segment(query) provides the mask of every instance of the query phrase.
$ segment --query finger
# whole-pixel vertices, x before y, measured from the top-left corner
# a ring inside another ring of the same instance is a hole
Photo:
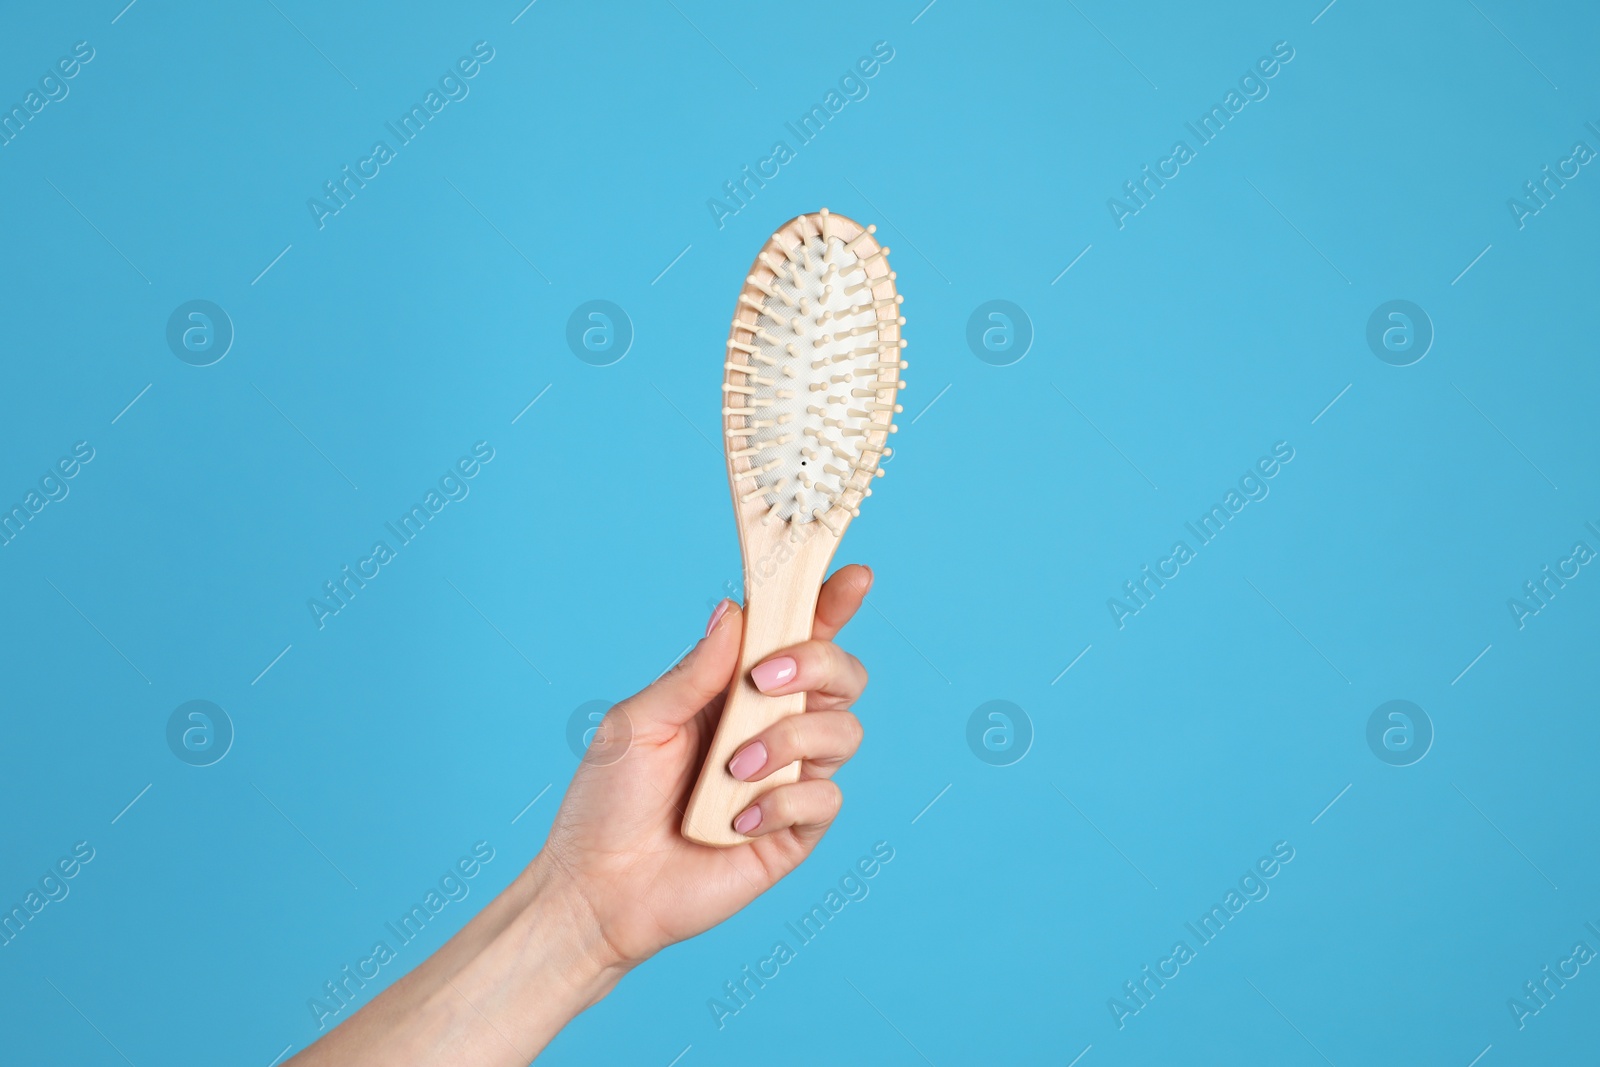
[[[727,689],[735,670],[742,631],[741,608],[730,600],[723,600],[714,613],[706,634],[682,660],[659,679],[623,704],[635,727],[658,725],[676,727],[688,721],[713,698]]]
[[[802,692],[810,694],[807,703],[808,711],[848,709],[866,688],[868,672],[858,659],[830,641],[812,640],[780,651],[752,668],[751,680],[761,692],[773,696]]]
[[[826,778],[856,754],[863,737],[863,728],[858,718],[850,712],[839,710],[790,715],[778,721],[736,752],[727,765],[730,775],[739,781],[761,781],[774,771],[797,761],[805,761],[802,771],[802,778]]]
[[[815,613],[812,637],[818,640],[831,640],[856,613],[871,587],[874,579],[872,571],[867,566],[852,564],[841,568],[828,578],[821,588]]]
[[[745,809],[734,821],[734,830],[749,837],[759,837],[790,828],[802,842],[813,842],[823,834],[837,815],[842,805],[842,794],[837,785],[826,779],[813,779],[777,787],[761,797],[758,802]]]

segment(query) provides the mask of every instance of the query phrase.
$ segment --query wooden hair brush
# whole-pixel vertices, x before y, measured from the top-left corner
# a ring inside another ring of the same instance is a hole
[[[879,248],[874,231],[825,209],[788,221],[764,244],[739,296],[731,327],[722,388],[725,450],[742,555],[746,601],[738,669],[683,822],[684,837],[706,845],[731,846],[750,840],[733,829],[732,820],[763,792],[799,779],[799,762],[778,770],[760,782],[738,782],[726,768],[737,747],[784,716],[805,711],[805,693],[766,696],[750,681],[749,670],[780,649],[810,639],[820,586],[840,540],[881,469],[899,403],[903,318],[886,247]]]

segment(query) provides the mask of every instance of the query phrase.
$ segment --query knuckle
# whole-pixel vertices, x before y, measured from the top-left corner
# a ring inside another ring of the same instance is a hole
[[[779,754],[792,757],[801,754],[802,741],[798,715],[792,715],[781,720],[770,730],[769,737],[773,748]]]
[[[852,752],[858,748],[864,739],[864,726],[859,717],[847,713],[845,732],[849,748]]]
[[[824,810],[828,819],[832,820],[842,808],[843,798],[842,792],[835,783],[828,781],[824,783],[823,795],[824,799]]]

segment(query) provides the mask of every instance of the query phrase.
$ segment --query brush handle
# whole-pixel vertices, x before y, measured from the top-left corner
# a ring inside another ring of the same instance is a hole
[[[772,696],[761,693],[750,680],[750,669],[780,650],[810,639],[820,586],[820,576],[778,574],[778,580],[748,594],[737,674],[727,693],[722,715],[697,783],[688,804],[682,826],[684,837],[701,844],[727,848],[751,840],[733,829],[732,820],[768,789],[799,780],[800,763],[793,763],[756,782],[739,782],[728,773],[727,764],[740,747],[783,717],[805,711],[806,693]]]

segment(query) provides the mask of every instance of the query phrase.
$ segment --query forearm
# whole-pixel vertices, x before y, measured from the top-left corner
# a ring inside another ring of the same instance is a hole
[[[586,904],[563,886],[547,858],[541,855],[503,892],[436,953],[292,1062],[295,1067],[381,1064],[385,1067],[445,1064],[520,1067],[531,1061],[569,1020],[607,994],[626,969],[615,963]]]

